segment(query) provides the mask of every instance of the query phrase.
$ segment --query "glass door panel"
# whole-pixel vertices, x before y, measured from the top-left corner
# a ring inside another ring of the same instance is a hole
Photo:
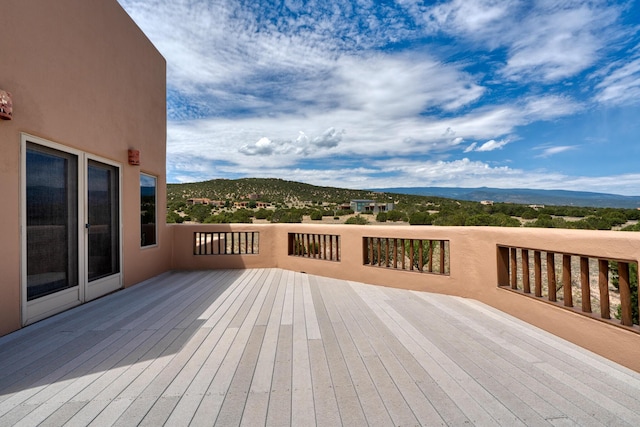
[[[119,237],[119,185],[118,180],[119,176],[117,167],[90,160],[89,159],[87,173],[87,215],[88,221],[87,225],[88,233],[88,278],[89,282],[120,272]]]
[[[74,155],[34,144],[27,144],[26,157],[26,247],[27,300],[31,301],[78,285],[78,158]]]

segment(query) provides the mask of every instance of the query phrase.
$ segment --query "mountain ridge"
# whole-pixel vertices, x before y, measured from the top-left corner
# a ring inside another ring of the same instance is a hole
[[[564,190],[545,190],[521,188],[505,189],[485,187],[393,187],[391,188],[375,188],[370,191],[374,191],[425,196],[432,196],[479,202],[485,200],[490,200],[494,202],[525,204],[533,204],[592,207],[629,208],[640,208],[640,196],[627,196],[605,193]]]

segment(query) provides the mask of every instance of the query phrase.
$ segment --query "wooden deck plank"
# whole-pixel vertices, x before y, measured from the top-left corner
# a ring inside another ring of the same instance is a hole
[[[245,276],[229,276],[225,279],[234,283],[214,290],[214,294],[219,293],[221,289],[225,289],[222,294],[227,298],[221,298],[219,303],[213,304],[218,308],[215,310],[208,309],[204,312],[212,317],[216,315],[222,318],[227,314],[225,325],[231,320],[231,316],[226,312],[233,307],[235,302],[238,305],[236,296],[243,291],[241,284],[245,282]],[[125,420],[127,417],[123,414],[127,411],[132,411],[125,402],[132,404],[141,392],[132,381],[126,382],[127,376],[124,376],[125,381],[118,381],[113,383],[105,392],[117,395],[118,399],[107,407],[105,412],[112,413],[116,412],[109,406],[114,405],[118,407],[120,411],[119,415]],[[191,358],[196,360],[189,369],[181,371],[185,376],[197,374],[197,371],[202,370],[204,365],[198,363],[206,359],[214,345],[219,342],[221,336],[224,331],[202,327],[202,331],[209,331],[208,335],[204,341],[196,351],[196,354]],[[189,381],[188,378],[182,378],[171,383],[177,388],[184,386]],[[163,395],[165,397],[176,395],[168,386]],[[133,377],[136,378],[147,370],[147,366],[138,368],[139,373]],[[200,315],[196,321],[202,325],[202,322],[208,322],[207,318]],[[128,375],[129,378],[134,375]]]
[[[503,425],[640,425],[640,375],[474,300],[392,289],[274,269],[173,272],[74,309],[0,339],[0,425],[213,425],[354,425],[480,424]]]
[[[315,425],[315,420],[308,415],[315,413],[309,355],[309,350],[307,333],[308,309],[305,299],[304,290],[304,282],[307,278],[305,274],[296,275],[294,282],[292,348],[292,403],[291,424],[296,426]]]
[[[281,324],[279,328],[278,341],[275,362],[273,370],[273,379],[266,421],[266,426],[277,426],[290,425],[291,419],[291,395],[292,391],[291,387],[292,363],[293,329],[293,324]],[[288,302],[285,293],[285,305]],[[289,285],[285,284],[286,289],[289,290]]]
[[[376,318],[376,314],[365,306],[361,298],[357,296],[351,300],[359,307],[352,312],[362,333],[353,335],[354,342],[376,387],[378,393],[390,417],[395,425],[415,425],[419,424],[400,387],[395,381],[394,370],[397,366],[393,360],[393,356],[380,337],[384,329],[384,325],[375,325],[370,322]],[[338,289],[344,292],[349,285],[343,285],[345,289]],[[345,298],[347,294],[341,293],[340,297]]]
[[[402,358],[398,358],[398,353],[391,350],[392,342],[386,342],[384,338],[386,326],[378,324],[375,328],[371,324],[371,316],[377,318],[377,314],[369,310],[361,311],[362,315],[358,320],[359,325],[368,337],[377,357],[393,380],[398,392],[404,401],[403,405],[410,409],[411,413],[406,413],[405,417],[415,417],[418,423],[424,425],[444,425],[444,421],[432,404],[419,387],[415,378],[407,371]],[[348,286],[341,288],[342,292],[339,298],[342,302],[349,300],[361,309],[363,302]],[[349,311],[353,312],[356,310],[340,310],[340,313]],[[407,352],[406,356],[412,357]]]
[[[474,335],[480,346],[493,351],[497,358],[496,363],[501,369],[493,374],[502,377],[512,393],[518,392],[524,396],[533,392],[537,397],[526,400],[527,404],[541,413],[547,420],[555,420],[569,418],[580,425],[589,425],[599,423],[587,411],[592,406],[582,399],[576,400],[568,399],[564,393],[557,393],[558,385],[554,378],[545,378],[545,373],[538,370],[541,360],[533,356],[536,362],[532,364],[529,360],[516,358],[511,348],[514,344],[513,340],[501,334],[497,335],[488,328],[482,325],[486,320],[470,314],[468,309],[456,311],[455,319],[451,318],[450,321],[463,323],[468,329],[480,332]],[[435,305],[440,304],[441,309],[450,311],[452,304],[441,304],[435,301],[441,300],[436,296],[428,299]],[[498,345],[492,345],[491,339],[497,340]],[[529,356],[528,351],[525,356]]]
[[[198,409],[194,415],[193,422],[197,424],[209,423],[217,418],[224,402],[225,396],[234,379],[247,374],[241,372],[236,376],[237,370],[252,332],[268,290],[259,279],[261,274],[247,298],[252,301],[248,311],[244,309],[246,305],[242,304],[237,313],[246,313],[233,342],[212,381]],[[242,407],[249,388],[249,381],[238,380],[246,385],[244,396],[237,394],[233,396],[237,399],[243,399]],[[239,319],[235,315],[228,327],[231,331],[237,328],[230,326]],[[252,296],[257,287],[258,291],[256,298]],[[232,404],[239,405],[235,399]],[[261,326],[262,335],[265,329]]]
[[[428,339],[417,334],[408,334],[388,313],[380,295],[382,292],[372,287],[362,286],[358,283],[350,282],[356,292],[376,314],[380,321],[383,328],[388,328],[391,336],[393,336],[398,340],[398,344],[406,348],[412,354],[419,355],[416,359],[443,389],[458,405],[473,424],[480,424],[493,425],[498,423],[490,414],[481,403],[477,401],[474,392],[473,380],[468,377],[459,367],[450,361],[446,355],[439,351]]]
[[[546,423],[545,418],[551,418],[560,414],[553,410],[548,403],[540,399],[533,401],[525,402],[503,384],[499,380],[503,366],[495,353],[488,351],[485,347],[475,344],[472,338],[466,335],[464,329],[458,329],[448,314],[407,298],[402,300],[391,300],[389,304],[411,324],[419,332],[430,337],[434,344],[448,354],[452,361],[462,368],[466,373],[476,381],[492,396],[503,404],[506,409],[518,414],[518,419],[525,425],[542,425]],[[542,415],[532,409],[531,404],[545,407],[544,402],[550,411]],[[446,330],[442,328],[443,323],[449,325]]]
[[[329,426],[342,425],[338,405],[325,351],[324,344],[319,340],[313,340],[309,342],[310,363],[313,386],[314,403],[315,411],[315,421],[318,426]]]
[[[280,321],[286,286],[286,283],[282,283],[282,274],[277,274],[273,277],[271,288],[276,290],[274,297],[271,301],[268,297],[266,303],[270,300],[272,305],[266,325],[266,331],[260,351],[246,404],[246,409],[242,418],[241,424],[245,426],[252,426],[263,424],[267,417],[268,407],[278,343],[278,338]],[[260,314],[256,323],[260,322]]]
[[[348,425],[361,425],[366,423],[366,418],[359,400],[356,388],[348,368],[343,350],[339,342],[340,332],[344,330],[344,326],[333,296],[335,288],[322,285],[319,279],[316,283],[321,298],[317,299],[318,303],[322,303],[331,322],[324,321],[320,326],[320,330],[333,385],[342,423]]]
[[[506,329],[498,336],[490,330],[498,327],[494,325],[490,328],[482,326],[479,321],[470,326],[480,332],[477,336],[483,347],[503,351],[509,349],[504,355],[505,360],[508,356],[510,360],[503,365],[506,371],[511,363],[517,363],[518,359],[513,357],[514,352],[523,353],[533,356],[537,362],[533,364],[521,361],[519,370],[522,374],[514,377],[522,380],[530,378],[528,386],[533,389],[539,389],[540,396],[553,397],[552,402],[560,411],[571,416],[580,424],[594,423],[596,419],[586,410],[596,404],[605,409],[604,404],[614,405],[618,413],[625,412],[625,406],[633,407],[638,405],[638,400],[619,392],[625,388],[624,384],[610,385],[597,380],[594,372],[590,375],[575,367],[580,365],[566,362],[571,359],[564,353],[563,348],[581,359],[588,358],[582,351],[563,341],[552,337],[548,340],[546,334],[540,334],[530,327],[524,329],[524,334],[512,334]],[[469,312],[467,301],[461,301],[465,310],[456,317],[467,325],[472,317],[465,317]],[[554,366],[553,370],[563,373],[564,379],[559,379],[559,375],[549,375],[544,366]],[[603,410],[599,422],[609,423],[612,415]],[[450,310],[455,305],[455,301],[447,301],[446,308]],[[499,325],[509,317],[500,313]],[[599,399],[588,399],[589,395],[602,395]],[[574,382],[574,387],[567,388],[566,382]],[[579,382],[586,377],[591,385]],[[632,376],[624,375],[623,384],[625,379],[632,379]],[[435,301],[441,299],[435,295],[431,299]],[[444,308],[445,300],[439,304]],[[542,342],[535,337],[543,338]],[[488,341],[496,341],[497,345]]]
[[[367,369],[364,359],[367,356],[360,353],[356,342],[366,340],[366,338],[353,319],[353,311],[357,311],[357,307],[353,310],[348,310],[341,312],[341,316],[346,327],[349,331],[350,339],[347,340],[343,333],[340,334],[340,344],[343,349],[343,353],[351,376],[358,394],[360,403],[368,424],[371,425],[391,425],[392,421],[378,392],[376,386]],[[320,298],[320,292],[316,278],[310,278],[312,296],[318,299]]]
[[[250,292],[251,286],[244,280],[234,282],[236,286],[216,311],[207,311],[209,318],[205,318],[205,328],[211,331],[208,337],[198,350],[193,368],[189,370],[191,375],[195,373],[186,390],[181,390],[188,379],[184,379],[182,383],[172,383],[173,387],[168,387],[164,394],[182,393],[180,399],[168,420],[169,424],[179,423],[179,420],[191,419],[198,409],[208,389],[237,333],[238,328],[227,328],[245,299],[242,297]],[[199,361],[203,361],[200,368],[198,371]]]

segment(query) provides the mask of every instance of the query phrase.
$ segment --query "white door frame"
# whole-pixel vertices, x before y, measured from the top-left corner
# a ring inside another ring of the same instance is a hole
[[[40,320],[97,297],[121,288],[123,283],[122,276],[123,247],[122,234],[122,164],[25,133],[21,133],[21,144],[20,189],[21,195],[20,212],[21,266],[21,300],[22,322],[23,326]],[[26,161],[27,143],[32,143],[73,155],[77,157],[77,168],[78,204],[77,208],[78,228],[78,286],[53,293],[31,301],[27,301],[27,264],[26,183],[27,179]],[[88,216],[87,185],[88,160],[92,160],[116,167],[118,171],[119,259],[119,272],[107,277],[88,282],[88,231],[86,227]]]

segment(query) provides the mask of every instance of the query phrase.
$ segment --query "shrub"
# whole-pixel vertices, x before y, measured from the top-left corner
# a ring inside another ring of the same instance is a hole
[[[356,216],[350,218],[344,223],[346,224],[365,225],[369,223],[368,220],[360,215],[356,215]]]
[[[323,214],[323,212],[321,211],[313,211],[310,215],[311,220],[322,220]]]

